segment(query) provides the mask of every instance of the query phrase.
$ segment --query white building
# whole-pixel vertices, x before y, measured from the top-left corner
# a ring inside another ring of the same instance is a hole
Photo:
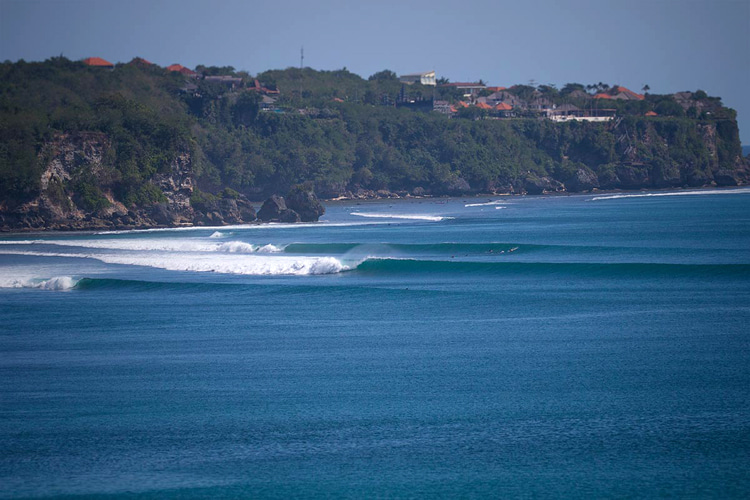
[[[429,72],[418,73],[412,74],[400,75],[398,80],[402,83],[407,84],[420,83],[423,85],[436,86],[436,75],[434,70]]]

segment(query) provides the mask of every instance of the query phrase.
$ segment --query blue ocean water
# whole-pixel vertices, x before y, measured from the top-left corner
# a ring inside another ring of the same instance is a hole
[[[570,196],[407,200],[330,204],[324,223],[127,232],[18,234],[0,237],[0,497],[91,495],[198,498],[213,497],[696,497],[747,498],[750,488],[750,190]]]

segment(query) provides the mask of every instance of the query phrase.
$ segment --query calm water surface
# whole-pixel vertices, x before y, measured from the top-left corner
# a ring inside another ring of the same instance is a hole
[[[330,204],[324,223],[116,233],[6,235],[0,238],[0,497],[94,495],[200,498],[209,497],[678,497],[747,498],[750,491],[750,191],[661,196],[502,197]]]

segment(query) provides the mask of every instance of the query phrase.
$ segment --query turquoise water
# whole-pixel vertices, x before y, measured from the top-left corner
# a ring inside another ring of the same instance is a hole
[[[0,497],[71,495],[142,495],[156,498],[255,497],[680,497],[747,498],[750,490],[750,190],[662,196],[620,195],[393,201],[332,204],[322,224],[104,233],[5,235],[0,242]]]

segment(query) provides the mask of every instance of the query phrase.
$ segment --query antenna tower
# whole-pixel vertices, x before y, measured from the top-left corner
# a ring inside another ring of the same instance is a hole
[[[304,69],[303,68],[304,56],[304,48],[302,45],[300,52],[300,70]]]

